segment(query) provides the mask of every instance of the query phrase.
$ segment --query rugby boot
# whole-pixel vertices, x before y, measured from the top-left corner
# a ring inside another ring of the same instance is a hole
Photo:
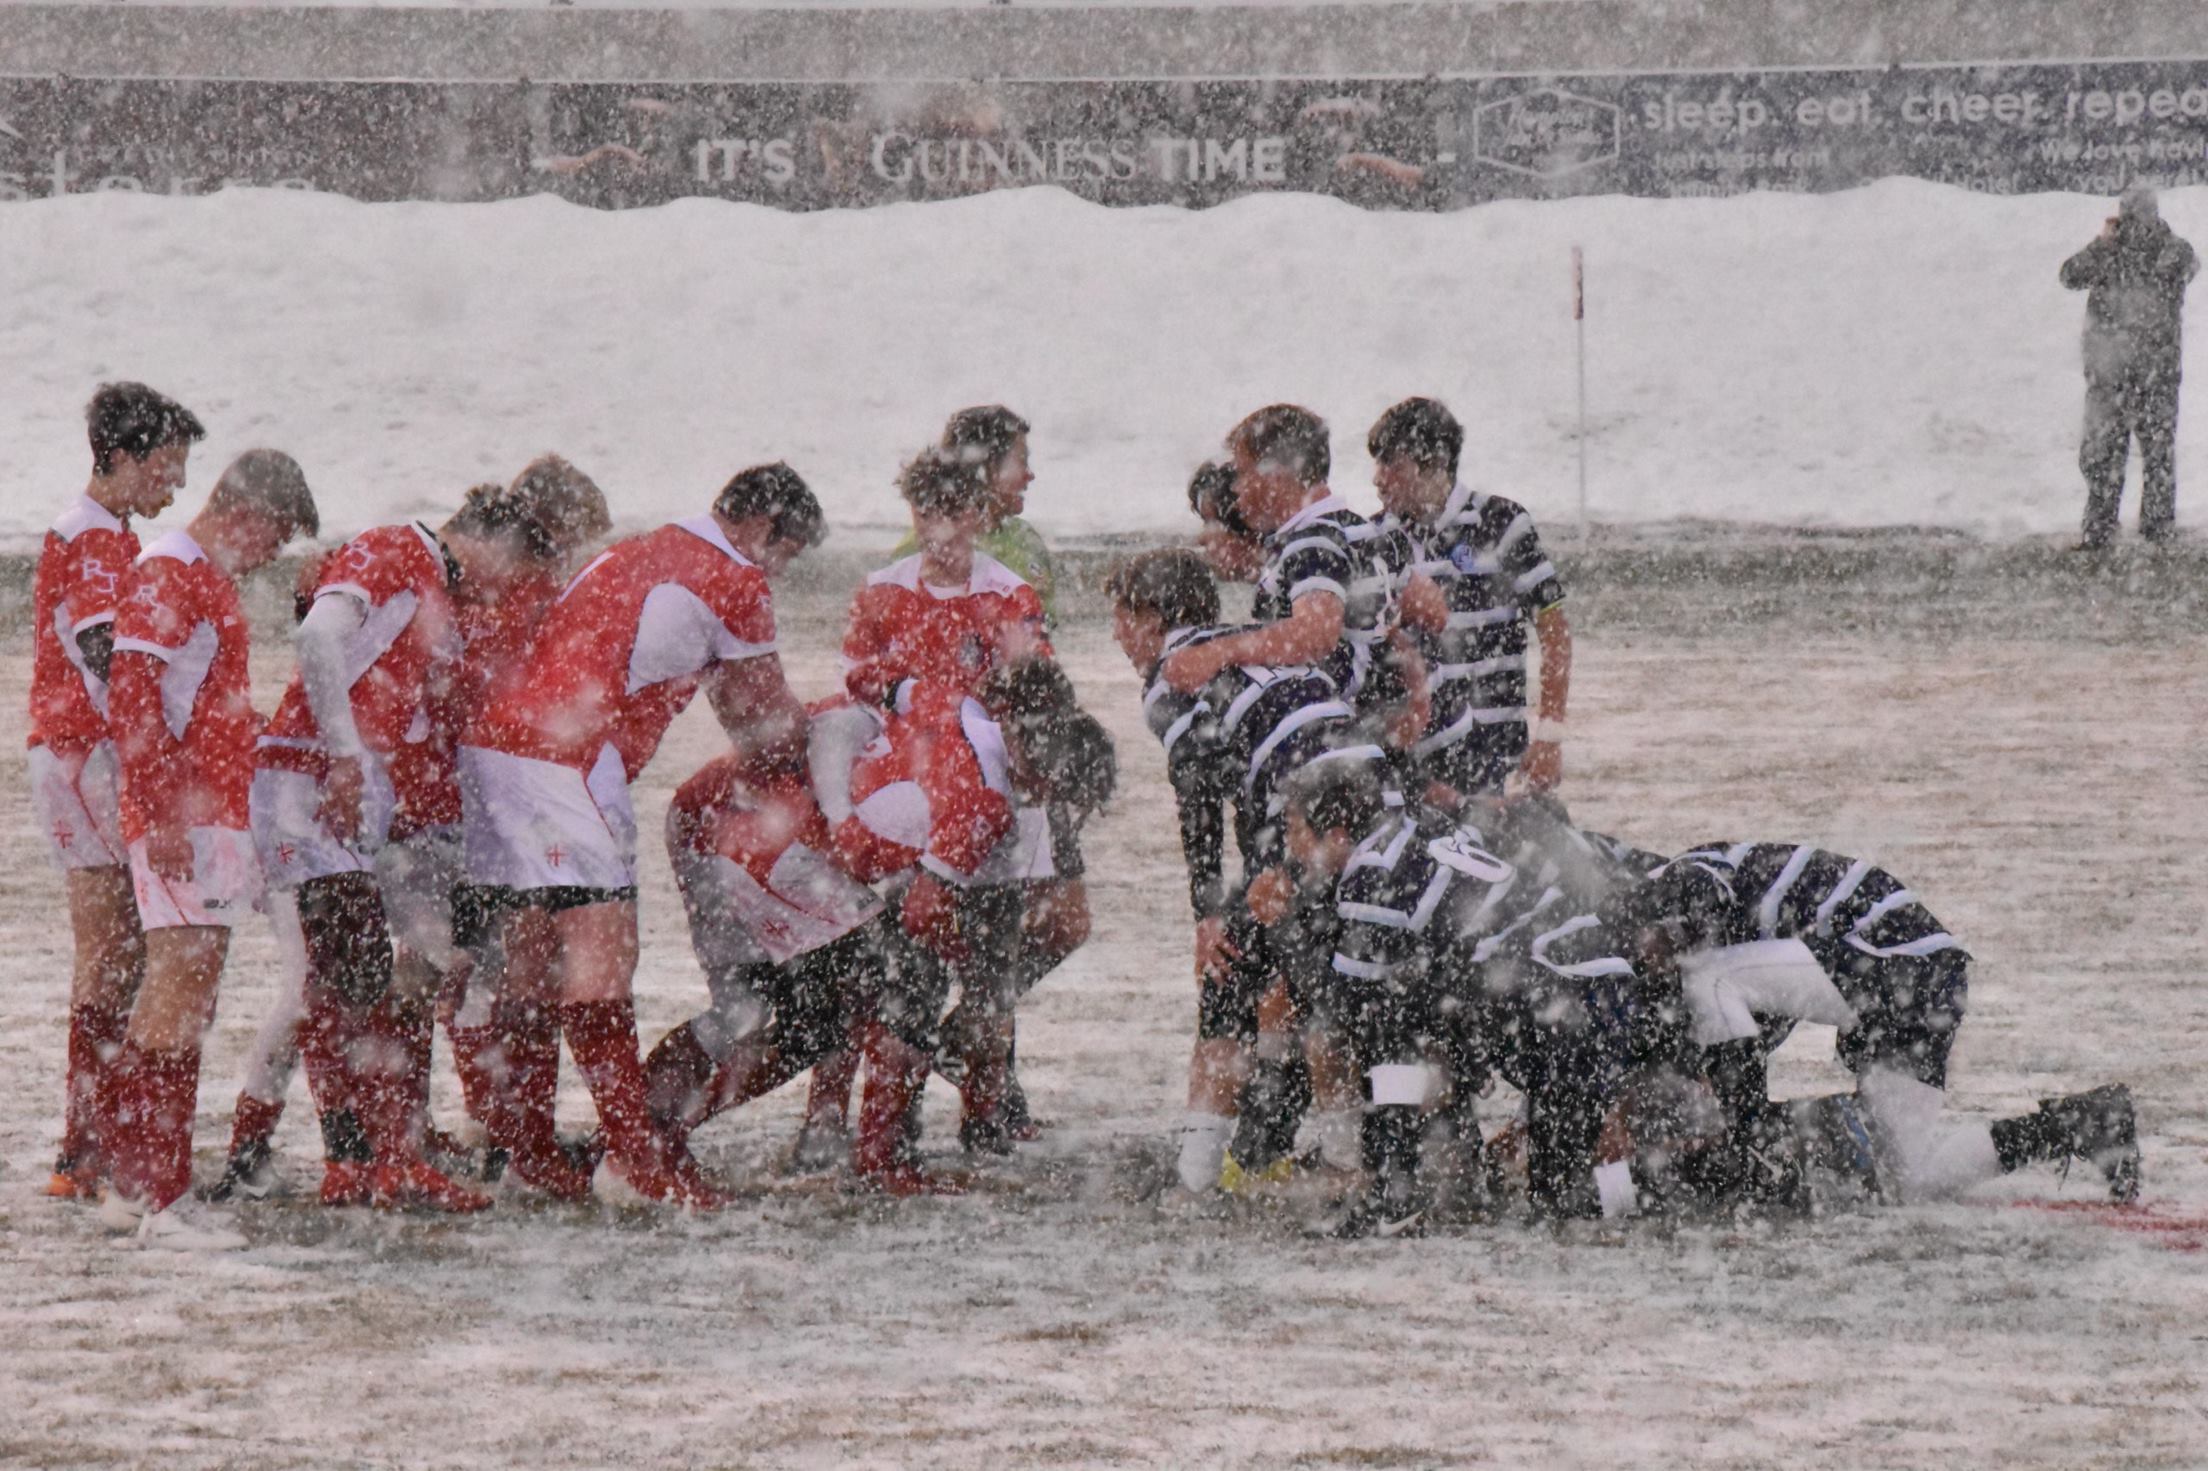
[[[272,1103],[241,1092],[235,1102],[232,1133],[224,1174],[206,1193],[206,1199],[219,1202],[241,1197],[256,1200],[266,1198],[276,1186],[272,1146],[273,1134],[285,1107],[281,1100]]]
[[[2119,1084],[2043,1100],[2033,1114],[1993,1124],[1994,1147],[2005,1171],[2036,1160],[2066,1164],[2074,1158],[2092,1164],[2106,1179],[2110,1199],[2121,1204],[2136,1201],[2141,1186],[2141,1162],[2133,1101],[2128,1088]]]
[[[101,1171],[94,1157],[63,1154],[57,1159],[43,1193],[51,1199],[96,1203],[100,1196]]]
[[[488,1209],[492,1203],[491,1197],[460,1184],[419,1157],[378,1161],[369,1169],[370,1205],[379,1210],[417,1210],[448,1214],[466,1214]]]

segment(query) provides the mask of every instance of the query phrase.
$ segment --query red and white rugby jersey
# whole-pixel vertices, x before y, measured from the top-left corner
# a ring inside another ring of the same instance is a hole
[[[159,538],[137,559],[132,589],[117,611],[110,706],[121,770],[121,822],[126,841],[136,841],[158,822],[246,830],[249,826],[248,802],[260,723],[250,701],[249,634],[234,585],[187,532],[175,529]]]
[[[807,775],[801,770],[762,774],[749,770],[733,752],[711,761],[678,788],[671,802],[675,824],[695,852],[725,857],[747,872],[762,888],[769,887],[775,865],[790,848],[801,845],[825,853],[829,847],[829,829],[815,801]]]
[[[977,701],[946,685],[920,685],[911,690],[907,710],[890,715],[884,736],[864,750],[853,767],[850,793],[855,812],[834,829],[834,854],[840,866],[863,882],[873,882],[917,866],[957,884],[968,882],[1016,823],[1008,763],[1001,730]]]
[[[59,754],[83,755],[109,736],[106,683],[84,665],[75,636],[83,630],[113,621],[119,603],[127,591],[141,544],[125,523],[87,496],[81,496],[60,515],[45,536],[34,576],[34,647],[28,745],[45,745]]]
[[[426,706],[431,731],[425,740],[403,744],[393,753],[389,768],[397,803],[391,837],[398,840],[429,827],[454,824],[461,820],[462,799],[457,774],[457,746],[486,703],[491,689],[511,677],[524,661],[537,624],[559,594],[562,583],[547,575],[524,575],[491,602],[454,601],[461,655],[429,681]]]
[[[950,686],[972,695],[990,671],[1013,658],[1053,653],[1044,629],[1044,608],[1034,589],[1000,562],[977,551],[969,579],[963,588],[939,589],[923,582],[919,553],[873,573],[854,598],[842,651],[842,668],[847,689],[863,703],[882,704],[902,680],[916,679]]]
[[[773,606],[765,573],[732,546],[710,514],[681,521],[614,545],[581,571],[542,619],[517,677],[496,690],[467,736],[468,744],[589,771],[606,744],[615,746],[632,781],[654,755],[668,725],[692,700],[706,672],[718,664],[774,654],[777,645]]]
[[[453,574],[447,552],[434,533],[418,522],[372,528],[323,560],[315,597],[350,596],[366,609],[363,624],[346,642],[345,661],[354,719],[364,745],[386,757],[429,736],[427,706],[431,673],[458,656],[458,633],[449,589]],[[299,673],[295,671],[261,740],[262,763],[318,772],[327,755]]]

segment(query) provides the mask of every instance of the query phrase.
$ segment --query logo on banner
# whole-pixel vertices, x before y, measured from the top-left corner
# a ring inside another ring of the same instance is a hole
[[[1559,178],[1615,160],[1619,156],[1620,110],[1616,105],[1551,87],[1485,104],[1474,111],[1474,155],[1479,161],[1509,171],[1542,178]]]

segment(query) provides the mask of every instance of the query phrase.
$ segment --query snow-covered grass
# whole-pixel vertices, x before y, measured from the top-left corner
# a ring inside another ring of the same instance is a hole
[[[2100,228],[2105,202],[2061,195],[1992,199],[1926,183],[1892,182],[1839,195],[1501,204],[1440,216],[1369,213],[1312,197],[1259,197],[1207,212],[1103,209],[1042,189],[948,203],[802,215],[704,200],[615,215],[541,198],[492,206],[376,205],[258,190],[192,200],[81,196],[0,208],[0,400],[9,410],[0,535],[22,544],[85,474],[78,413],[96,380],[139,376],[182,396],[210,423],[187,502],[237,449],[266,442],[296,453],[345,526],[450,504],[461,488],[557,446],[602,479],[629,525],[689,512],[742,464],[785,456],[814,480],[842,525],[891,521],[894,467],[963,403],[1007,399],[1036,423],[1034,516],[1053,535],[1086,537],[1185,526],[1184,480],[1239,415],[1276,398],[1309,402],[1335,423],[1341,486],[1365,487],[1364,429],[1389,402],[1419,391],[1449,399],[1470,425],[1473,475],[1553,521],[1577,515],[1569,250],[1588,251],[1592,515],[1600,521],[1694,517],[1809,525],[1940,524],[1998,537],[2059,532],[2076,522],[2080,298],[2056,285],[2056,266]],[[2208,246],[2208,190],[2165,200],[2176,229]],[[2181,417],[2181,464],[2208,464],[2208,408]]]
[[[2197,740],[2208,687],[2200,608],[2152,561],[1940,585],[1904,538],[1871,539],[1873,572],[1806,584],[1771,557],[1719,578],[1673,576],[1659,555],[1625,579],[1597,548],[1571,559],[1580,630],[1568,792],[1582,820],[1654,845],[1800,834],[1880,858],[1908,878],[1979,957],[1955,1070],[1955,1107],[1995,1114],[2111,1077],[2140,1092],[2151,1210],[2195,1230],[2135,1233],[2028,1203],[2090,1198],[2091,1181],[2038,1172],[1973,1203],[1850,1215],[1792,1229],[1550,1234],[1500,1226],[1393,1244],[1310,1244],[1285,1220],[1219,1224],[1161,1217],[1147,1201],[1178,1106],[1194,1007],[1170,800],[1125,667],[1094,617],[1077,617],[1061,642],[1079,686],[1121,739],[1127,789],[1089,841],[1096,939],[1022,1011],[1022,1073],[1052,1131],[1000,1173],[1018,1192],[876,1210],[828,1193],[781,1193],[768,1166],[796,1126],[791,1091],[707,1127],[699,1145],[750,1197],[710,1222],[511,1211],[452,1226],[276,1206],[245,1213],[255,1249],[229,1260],[169,1260],[110,1247],[82,1211],[35,1199],[59,1104],[68,951],[15,755],[0,757],[0,856],[17,876],[0,897],[0,1160],[0,1465],[89,1467],[1111,1466],[1246,1467],[2198,1468],[2208,1417],[2208,1074],[2202,1070],[2208,775]],[[214,1168],[242,1052],[269,994],[270,945],[248,927],[227,980],[202,1087],[201,1170]],[[653,1039],[703,1000],[662,860],[646,854],[642,1029]],[[827,688],[843,587],[789,596],[794,676],[807,694]],[[694,710],[644,780],[643,831],[716,738]],[[1782,1093],[1836,1087],[1826,1034],[1790,1043],[1776,1075]],[[19,635],[0,662],[0,751],[17,751],[26,659]],[[314,1141],[298,1087],[278,1146],[304,1173]],[[954,1105],[930,1098],[929,1136],[941,1148]],[[576,1126],[590,1107],[569,1073],[561,1111]],[[440,1062],[438,1112],[459,1111]],[[260,659],[265,706],[281,652]]]

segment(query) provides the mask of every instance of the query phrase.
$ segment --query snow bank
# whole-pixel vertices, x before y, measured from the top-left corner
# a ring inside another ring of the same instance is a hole
[[[448,505],[470,481],[505,477],[539,449],[559,448],[602,479],[627,524],[693,512],[735,468],[784,456],[806,473],[846,528],[894,521],[894,467],[961,404],[1002,398],[1036,422],[1034,517],[1060,538],[1185,527],[1184,479],[1240,413],[1276,398],[1309,402],[1337,425],[1337,484],[1370,502],[1363,430],[1386,404],[1412,392],[1443,396],[1469,422],[1472,476],[1557,522],[1577,514],[1568,251],[1588,251],[1592,514],[1605,522],[1691,517],[1833,526],[1928,523],[2000,537],[2059,532],[2076,521],[2079,298],[2056,285],[2058,263],[2096,232],[2107,206],[2082,196],[1980,197],[1934,185],[1894,182],[1841,195],[1498,204],[1445,216],[1376,214],[1305,196],[1250,199],[1212,211],[1105,210],[1046,189],[864,212],[799,215],[705,200],[611,215],[544,198],[496,205],[371,205],[272,190],[191,199],[85,195],[0,208],[9,297],[0,318],[0,400],[12,409],[0,538],[30,537],[86,473],[78,412],[97,380],[140,376],[194,405],[213,432],[194,465],[189,503],[238,449],[273,443],[302,459],[337,530]],[[2164,201],[2177,230],[2208,246],[2208,190]],[[2182,418],[2180,460],[2201,465],[2208,409]]]

